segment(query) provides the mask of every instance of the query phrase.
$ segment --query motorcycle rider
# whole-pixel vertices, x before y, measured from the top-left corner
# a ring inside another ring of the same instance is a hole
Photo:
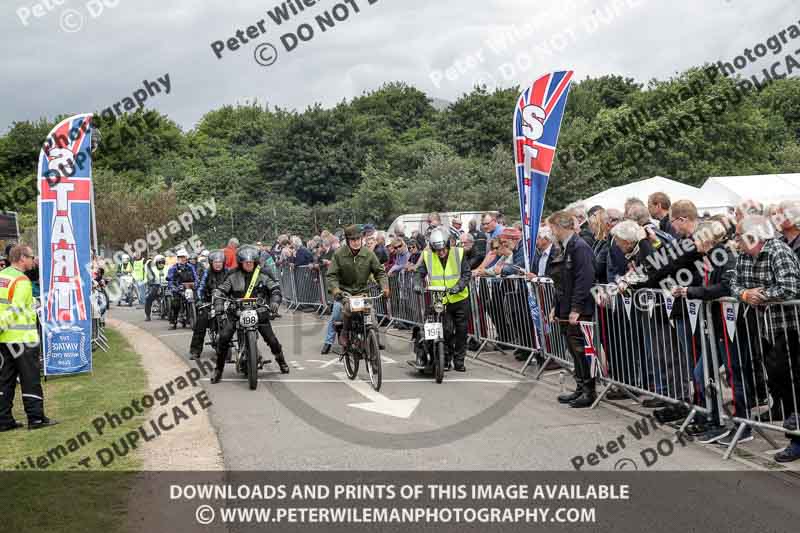
[[[140,252],[137,252],[135,262],[134,260],[132,271],[137,290],[138,300],[138,305],[143,305],[146,297],[146,280],[145,265],[147,261],[146,255]]]
[[[446,287],[448,293],[443,301],[446,305],[446,313],[455,328],[446,327],[444,332],[447,349],[445,370],[449,370],[452,362],[455,371],[465,372],[464,364],[466,352],[468,316],[470,311],[469,304],[469,284],[472,273],[462,247],[450,247],[450,235],[447,229],[440,226],[434,229],[429,236],[429,247],[422,254],[422,260],[417,270],[420,280],[428,276],[430,287]]]
[[[210,267],[201,273],[197,293],[198,303],[207,304],[212,302],[213,291],[220,286],[227,276],[228,272],[224,267],[225,258],[223,250],[217,250],[209,254],[210,263]],[[206,331],[208,327],[210,318],[209,307],[207,306],[198,310],[197,318],[190,346],[190,359],[195,360],[199,359],[202,352]]]
[[[167,273],[165,259],[164,255],[158,254],[145,264],[145,269],[147,281],[147,296],[145,300],[145,311],[146,317],[145,321],[150,321],[151,317],[152,303],[156,300],[162,282],[166,280]]]
[[[343,309],[340,299],[340,294],[345,291],[353,295],[367,293],[370,274],[382,286],[384,298],[388,298],[390,294],[387,277],[383,266],[373,252],[363,245],[361,229],[356,225],[350,225],[345,230],[346,246],[339,247],[333,255],[326,276],[329,292],[335,299],[323,346],[321,350],[321,354],[328,354],[335,339],[335,331],[334,324],[342,321]],[[346,327],[340,337],[340,343],[343,347],[348,343]]]
[[[123,283],[122,276],[133,275],[134,273],[134,266],[129,254],[122,254],[120,257],[120,262],[116,272],[118,283],[121,293],[120,298],[117,303],[120,307],[123,301],[131,287],[127,282]],[[135,279],[133,283],[135,291]]]
[[[168,285],[168,289],[173,291],[174,296],[172,301],[169,320],[171,325],[169,329],[174,330],[177,328],[178,315],[180,311],[183,283],[193,283],[197,288],[197,274],[194,266],[188,263],[188,255],[186,251],[181,249],[176,252],[178,262],[170,268],[167,277]]]
[[[224,301],[215,299],[221,297],[236,299],[247,297],[262,298],[269,303],[270,311],[274,314],[278,311],[282,298],[279,284],[258,266],[259,250],[255,247],[246,245],[237,249],[236,257],[239,267],[230,271],[224,281],[213,292],[216,316],[221,316],[224,312]],[[237,320],[234,315],[229,315],[220,328],[217,347],[217,363],[214,375],[211,380],[212,385],[218,383],[221,379],[230,342],[236,330]],[[268,345],[282,373],[287,375],[290,370],[283,353],[282,347],[273,330],[268,315],[259,311],[259,332]]]

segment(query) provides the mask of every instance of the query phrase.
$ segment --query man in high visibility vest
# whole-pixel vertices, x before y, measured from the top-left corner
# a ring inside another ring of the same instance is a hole
[[[139,304],[144,305],[146,297],[146,277],[145,268],[146,258],[142,253],[137,253],[135,261],[133,263],[133,276],[136,283],[138,295]]]
[[[423,280],[427,275],[431,287],[445,287],[448,293],[443,302],[446,306],[446,312],[454,326],[454,334],[448,327],[445,331],[445,342],[448,348],[445,369],[449,370],[452,364],[456,371],[464,372],[466,351],[468,317],[470,309],[469,304],[469,285],[471,278],[471,270],[462,248],[450,248],[450,236],[445,228],[437,227],[429,235],[429,246],[422,254],[422,260],[417,270]]]
[[[57,424],[56,420],[51,420],[44,415],[43,394],[39,373],[39,335],[37,329],[37,319],[32,292],[31,280],[23,273],[34,267],[34,254],[29,246],[19,245],[11,249],[9,256],[11,266],[0,272],[0,431],[8,431],[20,428],[22,424],[15,421],[12,414],[13,401],[18,377],[21,385],[23,405],[27,416],[29,429],[37,429]]]

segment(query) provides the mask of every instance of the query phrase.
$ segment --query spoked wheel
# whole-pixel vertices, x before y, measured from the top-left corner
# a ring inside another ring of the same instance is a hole
[[[382,371],[381,358],[378,340],[377,333],[374,329],[370,329],[367,336],[365,365],[366,364],[371,383],[374,390],[379,391],[382,383]]]
[[[357,356],[349,347],[345,347],[344,356],[345,368],[347,377],[351,380],[355,379],[357,375],[359,367],[359,360]]]
[[[438,384],[442,383],[444,375],[445,359],[445,346],[443,341],[439,341],[435,343],[435,379]]]
[[[194,329],[195,325],[197,322],[197,311],[195,305],[190,303],[187,303],[188,308],[187,311],[188,322],[191,329]]]
[[[258,361],[257,338],[257,331],[248,331],[246,339],[247,347],[247,366],[249,386],[251,390],[256,390],[258,383]]]

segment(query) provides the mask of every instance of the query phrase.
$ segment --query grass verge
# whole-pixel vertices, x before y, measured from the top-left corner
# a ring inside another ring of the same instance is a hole
[[[99,437],[91,421],[107,412],[116,413],[146,392],[146,375],[138,356],[118,331],[106,330],[110,346],[108,352],[96,351],[93,355],[94,372],[89,374],[51,378],[44,384],[46,415],[61,422],[57,426],[35,431],[23,429],[0,434],[0,470],[6,481],[0,484],[0,497],[13,512],[6,512],[2,529],[10,531],[46,531],[56,533],[73,533],[77,524],[84,531],[123,531],[126,520],[128,493],[142,462],[134,452],[117,458],[107,467],[101,466],[96,454],[99,449],[107,447],[141,424],[147,413],[139,415],[112,429],[108,424]],[[20,422],[26,422],[18,387],[13,416]],[[79,449],[72,451],[68,444],[70,440],[83,442]],[[86,457],[91,458],[89,471],[77,462]],[[27,461],[29,457],[34,464],[47,462],[47,466],[31,469]],[[77,437],[83,431],[91,437],[90,443]],[[28,469],[17,468],[23,462],[28,465]]]

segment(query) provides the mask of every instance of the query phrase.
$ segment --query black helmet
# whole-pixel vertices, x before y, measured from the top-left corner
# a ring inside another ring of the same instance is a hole
[[[248,261],[258,262],[260,255],[260,251],[255,247],[251,245],[246,245],[240,247],[237,251],[237,259],[240,263]]]
[[[191,253],[190,253],[188,258],[191,262],[191,260],[195,260],[195,262],[198,258],[198,254],[193,252]]]
[[[210,263],[217,262],[224,262],[225,260],[225,256],[223,251],[221,250],[214,250],[213,252],[209,253],[208,258],[208,259]]]

